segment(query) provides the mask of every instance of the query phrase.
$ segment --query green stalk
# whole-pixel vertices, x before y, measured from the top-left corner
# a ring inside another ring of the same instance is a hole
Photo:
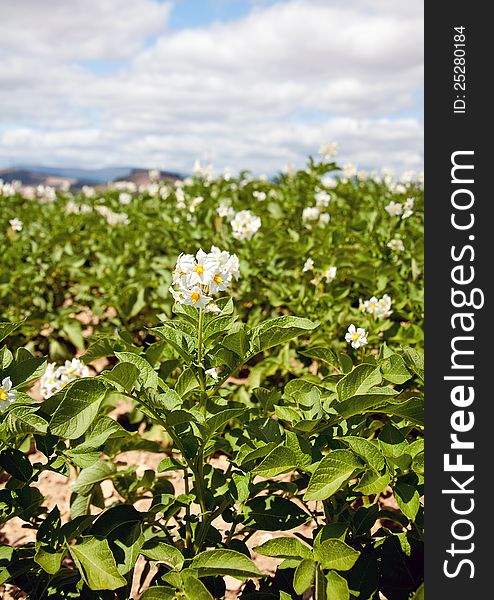
[[[197,358],[199,374],[200,394],[200,398],[199,407],[202,412],[206,415],[206,392],[205,377],[203,361],[203,335],[204,315],[204,311],[201,307],[199,310],[198,327],[198,345]]]

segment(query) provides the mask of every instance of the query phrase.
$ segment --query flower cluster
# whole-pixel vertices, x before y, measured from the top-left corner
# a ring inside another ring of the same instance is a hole
[[[15,400],[17,395],[17,391],[12,389],[12,383],[10,377],[7,377],[2,380],[0,387],[0,412],[3,412],[9,405],[9,404]]]
[[[372,314],[376,318],[380,319],[387,318],[391,315],[392,311],[391,312],[392,299],[388,294],[384,294],[382,298],[378,299],[374,296],[368,300],[364,301],[360,300],[359,306],[359,310],[363,313]]]
[[[306,227],[310,228],[313,225],[317,225],[322,226],[326,225],[330,221],[330,217],[329,213],[322,213],[318,207],[319,206],[310,206],[303,209],[302,215],[302,219]]]
[[[402,240],[398,238],[394,238],[390,240],[390,241],[387,245],[387,247],[391,249],[394,253],[402,252],[406,249]]]
[[[320,190],[315,194],[316,206],[316,207],[321,208],[325,208],[329,205],[331,198],[330,194],[326,191],[324,190]]]
[[[63,365],[57,367],[55,363],[48,363],[46,370],[40,381],[40,394],[45,399],[49,398],[61,390],[67,384],[81,377],[88,377],[90,374],[89,368],[77,358],[73,358],[71,361],[67,360]]]
[[[93,211],[91,206],[85,203],[78,203],[73,200],[68,200],[65,206],[65,212],[68,214],[87,214]]]
[[[218,206],[216,211],[219,217],[223,218],[225,217],[229,219],[233,218],[235,214],[234,210],[230,205],[225,202],[221,202]]]
[[[319,149],[319,152],[322,156],[325,161],[328,161],[337,154],[337,143],[331,143],[329,144],[322,144]]]
[[[120,204],[124,205],[128,205],[130,204],[132,200],[132,196],[130,193],[126,192],[121,192],[119,195],[118,199]]]
[[[23,226],[23,222],[17,218],[14,218],[8,221],[12,230],[18,232],[22,231]]]
[[[236,255],[212,246],[209,254],[199,249],[195,256],[191,254],[182,254],[178,257],[175,269],[173,273],[173,283],[175,287],[170,287],[170,291],[174,299],[181,304],[194,306],[212,312],[219,312],[213,301],[212,295],[227,290],[231,284],[233,279],[239,277],[239,261]]]
[[[235,214],[230,222],[232,229],[232,234],[235,239],[240,240],[250,239],[257,231],[261,226],[261,219],[248,210],[241,210]]]
[[[413,198],[408,198],[403,204],[392,201],[384,208],[391,216],[400,216],[404,219],[408,218],[413,214],[414,200]]]
[[[345,340],[350,343],[353,348],[357,349],[367,344],[368,342],[367,336],[367,332],[362,328],[358,328],[352,323],[348,328],[347,332],[345,335]]]
[[[95,210],[107,220],[108,224],[112,226],[117,225],[128,225],[130,222],[127,214],[123,212],[122,213],[118,213],[103,205],[99,205],[95,207]]]

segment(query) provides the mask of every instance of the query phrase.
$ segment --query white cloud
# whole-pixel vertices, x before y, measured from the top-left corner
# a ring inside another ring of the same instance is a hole
[[[422,167],[422,127],[416,105],[422,89],[422,53],[423,17],[419,3],[392,2],[388,0],[357,0],[339,1],[295,0],[266,5],[255,1],[249,15],[232,22],[175,31],[166,26],[172,5],[151,0],[72,0],[69,4],[53,0],[19,0],[0,4],[0,104],[0,163],[35,163],[93,167],[115,165],[153,166],[188,172],[195,157],[211,156],[218,166],[249,167],[259,172],[274,172],[287,162],[302,164],[306,154],[316,152],[321,142],[337,140],[343,157],[367,168],[389,165],[400,170]],[[99,74],[84,61],[98,61]]]

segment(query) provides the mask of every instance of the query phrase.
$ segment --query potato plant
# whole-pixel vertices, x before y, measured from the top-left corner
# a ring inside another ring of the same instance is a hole
[[[0,489],[1,524],[17,518],[33,533],[33,541],[17,545],[0,544],[0,582],[31,598],[144,599],[224,599],[229,579],[238,580],[238,599],[378,600],[380,594],[389,600],[423,597],[423,431],[422,276],[420,190],[413,182],[397,190],[381,179],[339,179],[322,189],[325,174],[337,165],[310,160],[306,170],[281,176],[275,181],[195,177],[184,185],[156,184],[155,188],[139,191],[125,208],[129,222],[99,210],[75,213],[69,222],[54,218],[62,203],[84,201],[61,192],[49,204],[18,195],[3,199],[25,224],[21,231],[9,230],[5,260],[12,263],[0,286],[8,320],[0,325],[0,469],[4,481]],[[47,471],[72,479],[69,515],[47,505],[38,483]],[[157,467],[125,465],[122,454],[137,451],[161,457]],[[89,207],[105,206],[118,215],[119,192],[109,190],[100,198],[84,198]],[[123,400],[131,406],[137,429],[114,418],[114,410]],[[15,290],[28,285],[18,274],[38,272],[27,297],[14,301]],[[98,316],[85,338],[77,314],[85,309]],[[56,367],[50,361],[68,358],[78,347],[82,360]],[[270,560],[269,572],[260,565],[259,556]],[[21,210],[34,212],[31,222]]]

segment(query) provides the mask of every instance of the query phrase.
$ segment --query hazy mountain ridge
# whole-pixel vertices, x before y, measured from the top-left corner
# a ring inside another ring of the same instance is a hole
[[[60,187],[68,182],[71,187],[79,188],[85,185],[94,186],[104,185],[117,181],[132,181],[137,184],[149,183],[149,170],[142,168],[128,168],[122,167],[95,169],[62,168],[35,166],[20,166],[0,169],[0,177],[4,182],[19,181],[28,186],[47,185],[54,187]],[[160,178],[173,180],[181,179],[182,175],[166,171],[160,171]]]

